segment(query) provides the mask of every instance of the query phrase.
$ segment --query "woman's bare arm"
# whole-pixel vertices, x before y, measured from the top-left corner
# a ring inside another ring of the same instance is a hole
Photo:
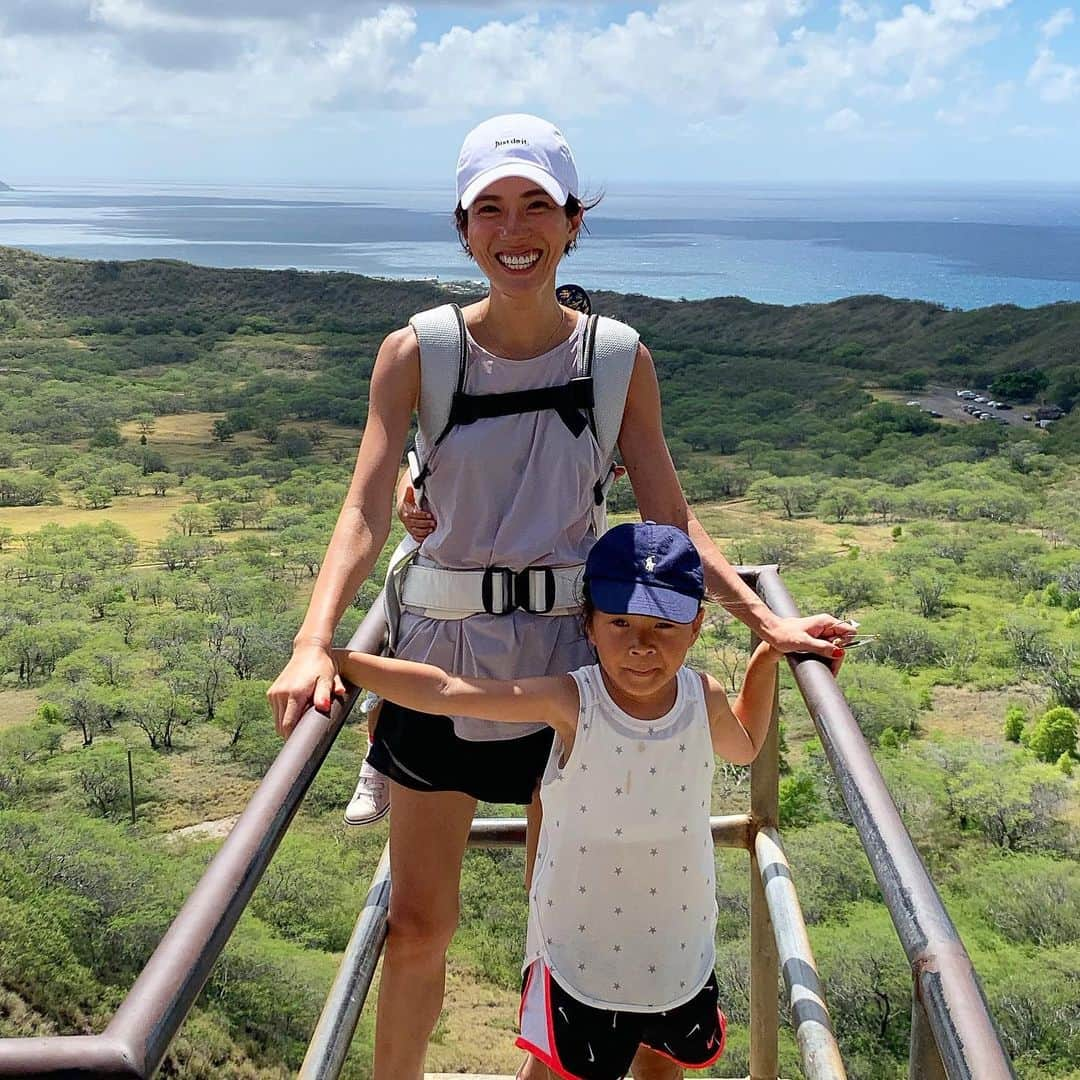
[[[660,392],[652,357],[645,345],[640,345],[626,400],[618,443],[643,519],[674,525],[687,531],[702,559],[707,590],[756,634],[782,651],[805,651],[831,657],[834,647],[829,639],[851,633],[852,628],[827,613],[800,619],[778,618],[743,581],[702,526],[687,503],[663,434]]]
[[[370,382],[368,415],[353,475],[300,629],[294,639],[293,657],[267,693],[279,733],[286,736],[312,701],[321,709],[328,708],[332,692],[340,689],[329,652],[337,622],[374,565],[388,536],[397,474],[419,386],[419,348],[411,327],[390,334],[379,349]]]

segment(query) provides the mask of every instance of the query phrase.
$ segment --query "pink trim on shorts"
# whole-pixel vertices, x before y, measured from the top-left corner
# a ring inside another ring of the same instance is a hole
[[[564,1080],[581,1080],[578,1076],[567,1071],[559,1058],[554,1034],[550,987],[550,971],[540,958],[530,964],[519,1010],[519,1030],[520,1030],[527,996],[537,967],[543,972],[544,980],[542,998],[549,1045],[551,1049],[551,1054],[519,1035],[515,1041],[515,1046],[526,1051],[535,1057]]]

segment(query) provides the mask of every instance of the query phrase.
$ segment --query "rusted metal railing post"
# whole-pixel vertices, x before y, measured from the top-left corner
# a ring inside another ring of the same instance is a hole
[[[947,1075],[939,1052],[936,1045],[926,1012],[919,998],[919,988],[917,982],[913,988],[909,1065],[909,1080],[947,1080]]]
[[[750,956],[751,975],[750,998],[750,1080],[776,1080],[779,1071],[778,1054],[779,1005],[777,992],[779,969],[778,952],[756,850],[750,846]],[[751,816],[754,828],[775,827],[778,822],[778,695],[775,691],[769,731],[761,751],[751,768],[750,788]],[[750,647],[755,649],[759,640],[753,638]]]
[[[861,840],[913,973],[915,996],[925,1013],[932,1040],[951,1080],[1015,1080],[1015,1073],[992,1019],[984,993],[967,952],[890,795],[880,771],[840,689],[824,665],[804,658],[789,657],[797,684],[809,710],[848,811]],[[774,568],[760,567],[755,585],[776,615],[797,617],[799,609]]]

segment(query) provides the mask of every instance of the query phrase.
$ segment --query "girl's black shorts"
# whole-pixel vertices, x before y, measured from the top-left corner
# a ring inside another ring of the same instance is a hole
[[[448,716],[422,713],[384,700],[381,707],[367,761],[380,772],[402,786],[418,791],[456,791],[470,795],[481,801],[527,805],[531,802],[546,765],[554,737],[554,730],[550,728],[515,739],[482,742],[461,739],[455,734],[452,721]]]
[[[714,973],[694,998],[665,1012],[648,1013],[606,1010],[581,1003],[560,986],[541,958],[529,965],[524,980],[517,1046],[533,1054],[562,1080],[619,1080],[627,1074],[639,1046],[647,1047],[686,1068],[704,1068],[714,1063],[723,1054],[726,1038],[726,1020],[718,1004],[718,987]]]

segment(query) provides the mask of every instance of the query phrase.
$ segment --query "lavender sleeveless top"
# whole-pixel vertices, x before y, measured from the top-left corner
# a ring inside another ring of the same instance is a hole
[[[468,570],[496,565],[517,571],[529,566],[565,566],[583,562],[594,541],[593,489],[602,465],[600,450],[589,428],[576,438],[554,411],[543,411],[483,419],[455,428],[430,454],[420,435],[420,451],[430,468],[423,499],[436,518],[437,528],[421,545],[418,558],[427,564]],[[518,610],[504,616],[477,614],[461,620],[433,620],[407,608],[402,613],[397,656],[435,664],[453,673],[474,677],[509,678],[564,673],[593,662],[592,650],[583,634],[579,616],[539,616]],[[466,391],[474,394],[507,392],[561,385],[578,374],[585,317],[580,317],[569,339],[543,354],[527,360],[509,360],[489,353],[467,335]],[[470,741],[486,741],[519,738],[541,729],[543,725],[506,724],[463,717],[452,717],[456,735]]]

